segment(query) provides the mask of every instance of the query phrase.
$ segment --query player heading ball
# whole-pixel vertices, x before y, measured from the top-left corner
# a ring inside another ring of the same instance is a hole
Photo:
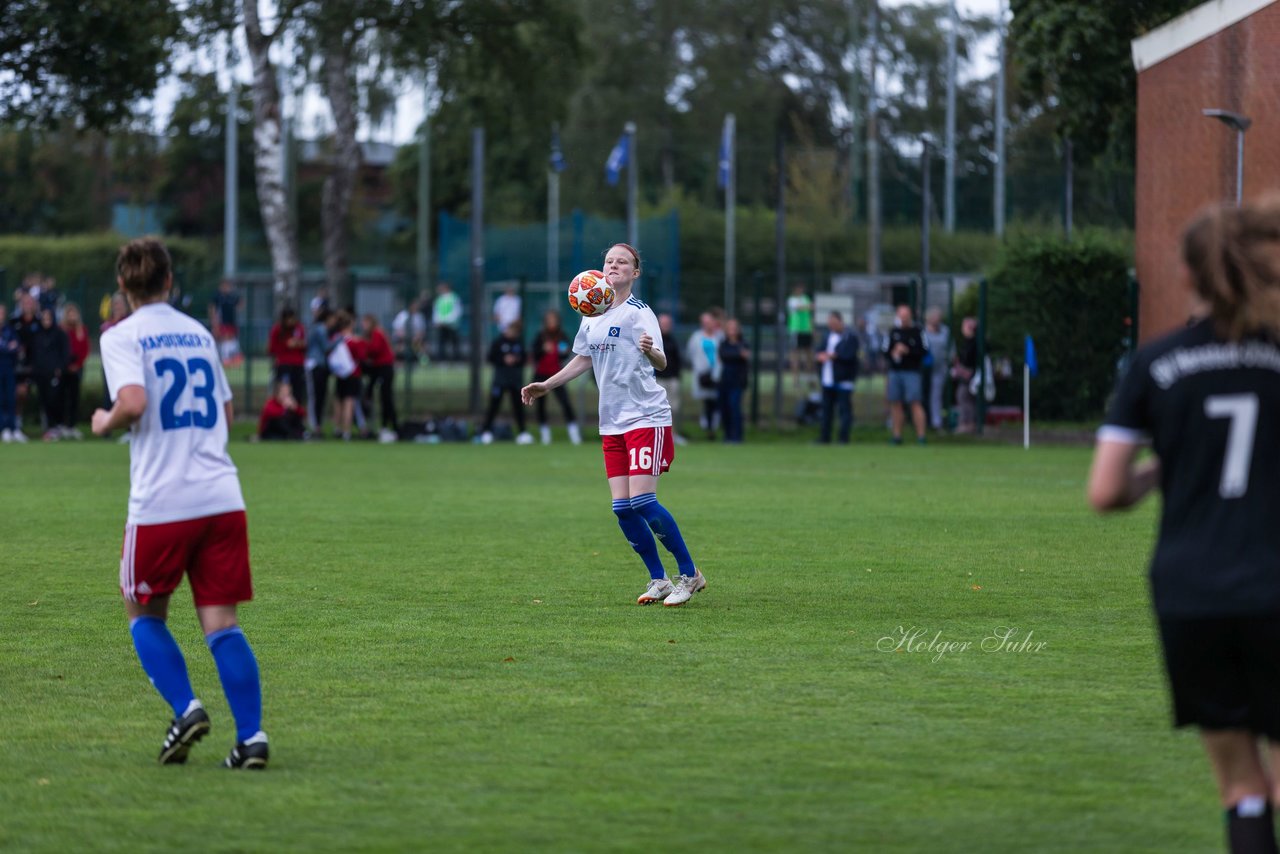
[[[210,719],[191,687],[184,656],[166,625],[170,597],[185,575],[189,579],[198,617],[236,723],[236,742],[224,764],[228,768],[263,769],[268,761],[267,737],[261,729],[261,692],[257,661],[237,621],[237,604],[252,598],[245,507],[236,469],[226,451],[232,397],[213,336],[199,323],[168,305],[173,282],[171,259],[162,242],[144,237],[121,246],[116,262],[117,280],[134,313],[102,335],[100,346],[112,408],[93,413],[92,432],[103,436],[118,428],[130,428],[130,493],[120,568],[120,585],[137,655],[152,684],[174,711],[159,757],[161,764],[184,764],[192,746],[210,731]]]
[[[658,323],[653,310],[631,293],[642,272],[639,254],[630,245],[619,243],[607,250],[602,273],[615,294],[611,306],[582,320],[573,345],[574,358],[547,380],[526,385],[520,393],[526,406],[591,369],[599,387],[599,422],[606,474],[613,501],[613,510],[626,539],[644,562],[651,575],[651,583],[636,601],[642,605],[663,601],[666,606],[682,605],[707,584],[696,568],[673,517],[656,499],[658,476],[668,470],[674,458],[671,410],[665,391],[653,375],[667,364]],[[674,585],[668,578],[657,549],[655,535],[676,559],[680,574]]]

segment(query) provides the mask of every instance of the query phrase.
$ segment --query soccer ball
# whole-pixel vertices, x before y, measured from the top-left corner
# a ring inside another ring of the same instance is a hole
[[[568,286],[568,298],[570,306],[582,316],[593,317],[604,313],[612,306],[616,293],[600,270],[588,270],[576,275]]]

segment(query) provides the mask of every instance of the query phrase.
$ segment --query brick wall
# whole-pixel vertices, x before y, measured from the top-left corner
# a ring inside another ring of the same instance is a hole
[[[1185,324],[1190,308],[1179,252],[1181,233],[1197,212],[1211,203],[1234,200],[1236,168],[1236,134],[1221,122],[1201,116],[1202,108],[1220,108],[1242,113],[1254,120],[1245,138],[1244,199],[1280,190],[1280,4],[1272,4],[1232,26],[1139,73],[1138,78],[1136,221],[1136,267],[1141,289],[1139,337],[1145,341]]]

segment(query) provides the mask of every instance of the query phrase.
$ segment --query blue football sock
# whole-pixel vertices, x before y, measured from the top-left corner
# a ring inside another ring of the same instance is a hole
[[[195,698],[183,654],[167,627],[165,621],[156,616],[144,615],[130,620],[130,631],[139,660],[150,681],[163,698],[173,708],[175,719],[180,719]]]
[[[206,639],[215,661],[224,692],[236,723],[237,741],[244,742],[261,730],[262,702],[258,666],[251,648],[240,627],[234,626],[209,634]]]
[[[614,499],[613,504],[613,511],[617,515],[619,524],[627,540],[644,562],[653,580],[665,577],[666,573],[661,561],[653,535],[644,520],[633,510],[629,499]]]
[[[678,526],[670,513],[657,501],[656,494],[649,493],[631,497],[631,506],[644,520],[657,538],[676,559],[680,574],[690,576],[696,575],[696,568],[684,542]]]

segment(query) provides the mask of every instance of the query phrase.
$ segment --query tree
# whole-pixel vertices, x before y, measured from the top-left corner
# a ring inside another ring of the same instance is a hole
[[[1110,153],[1122,162],[1133,163],[1136,96],[1136,75],[1131,61],[1131,40],[1200,4],[1203,0],[1127,0],[1121,4],[1107,0],[1011,0],[1013,19],[1010,33],[1014,57],[1024,88],[1056,117],[1057,133],[1063,138],[1070,138],[1082,161]]]
[[[169,68],[169,48],[179,32],[180,19],[171,0],[91,0],[73,3],[55,0],[7,0],[0,4],[0,120],[47,126],[64,122],[91,127],[112,127],[131,118],[135,100],[151,95]]]

